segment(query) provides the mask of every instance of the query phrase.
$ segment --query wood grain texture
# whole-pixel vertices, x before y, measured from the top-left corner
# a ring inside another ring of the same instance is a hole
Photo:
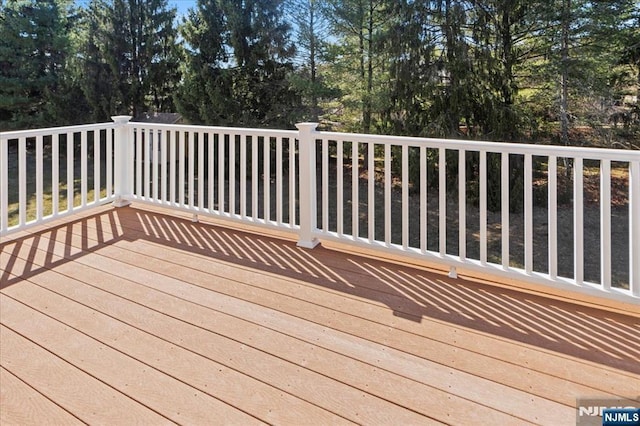
[[[0,306],[3,316],[3,324],[21,335],[28,335],[47,351],[54,353],[66,362],[83,371],[90,372],[92,376],[121,393],[140,403],[166,418],[177,423],[196,423],[201,424],[206,422],[244,424],[258,423],[255,419],[214,398],[203,393],[168,375],[164,374],[145,363],[123,354],[56,320],[5,296],[0,301]],[[77,394],[88,391],[79,387],[74,387]],[[57,381],[66,381],[66,376],[59,375]]]
[[[0,362],[2,367],[52,401],[84,422],[91,423],[102,423],[109,422],[125,424],[141,423],[156,424],[172,424],[169,420],[116,390],[86,372],[81,370],[17,333],[2,325],[0,329]],[[47,422],[46,412],[42,417],[33,412],[20,414],[25,418],[30,417],[35,420],[33,424],[42,424]],[[8,315],[3,306],[2,315],[3,322]],[[2,387],[8,386],[4,381]],[[6,297],[0,296],[4,302]]]
[[[635,317],[463,280],[453,280],[428,270],[321,248],[310,251],[299,249],[291,241],[238,231],[139,208],[123,208],[60,221],[56,226],[33,231],[0,245],[1,321],[4,334],[11,333],[66,366],[81,383],[94,383],[166,421],[204,424],[212,421],[287,424],[321,423],[410,424],[448,423],[547,424],[574,424],[576,397],[614,395],[633,397],[640,385],[640,322]],[[16,352],[6,352],[0,365],[14,379],[9,382],[28,399],[30,390],[50,408],[84,420],[88,414],[65,399],[73,386],[58,391],[32,371],[41,371],[22,359],[26,371],[17,375]],[[25,415],[26,423],[36,424],[39,416],[11,400],[12,416]],[[623,336],[624,344],[612,336]]]
[[[55,404],[33,388],[0,366],[0,407],[0,424],[7,426],[16,425],[35,424],[45,419],[51,424],[78,425],[83,424],[80,420],[58,405]]]

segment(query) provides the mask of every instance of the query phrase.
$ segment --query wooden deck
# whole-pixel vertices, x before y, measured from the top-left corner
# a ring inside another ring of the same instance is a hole
[[[429,270],[320,247],[311,251],[298,248],[290,240],[239,231],[139,207],[116,209],[106,207],[0,243],[0,425],[97,423],[104,424],[376,424],[575,424],[575,398],[612,395],[637,398],[640,393],[640,318],[633,316],[462,279],[453,280]]]

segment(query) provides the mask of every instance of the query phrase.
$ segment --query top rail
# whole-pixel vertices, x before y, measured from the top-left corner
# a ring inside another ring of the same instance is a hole
[[[603,159],[613,161],[640,161],[640,151],[633,150],[613,149],[594,147],[587,147],[529,144],[525,143],[497,142],[458,139],[426,138],[403,136],[397,136],[362,134],[318,131],[315,135],[318,139],[327,140],[356,141],[361,143],[390,144],[400,146],[426,146],[430,148],[442,148],[454,150],[482,151],[495,153],[526,154],[537,156],[545,156],[554,155],[560,157],[591,159]]]
[[[72,132],[91,131],[114,128],[114,122],[109,123],[103,123],[79,125],[56,127],[14,131],[0,132],[0,138],[5,139],[15,139],[23,137],[28,137],[46,136],[54,134],[59,134]]]
[[[172,124],[151,123],[143,122],[131,122],[127,125],[132,128],[153,129],[160,130],[175,131],[190,132],[194,131],[201,132],[210,132],[224,134],[231,134],[243,136],[281,137],[294,138],[298,136],[298,131],[294,130],[266,129],[250,128],[232,127],[216,126],[194,125]]]
[[[603,159],[613,161],[640,161],[640,151],[591,147],[566,146],[472,140],[380,135],[319,131],[312,133],[317,139],[328,140],[356,141],[362,143],[371,142],[377,144],[389,144],[401,146],[405,145],[418,147],[423,146],[456,150],[484,151],[497,153],[528,154],[539,156],[545,156],[554,155],[560,157],[565,157],[589,159]],[[228,133],[244,136],[258,135],[265,137],[298,137],[298,130],[267,129],[215,126],[129,122],[127,127],[138,128],[180,131],[190,131]],[[112,122],[25,130],[0,132],[0,137],[4,139],[16,139],[22,137],[33,137],[72,132],[101,130],[115,127]]]
[[[317,139],[330,140],[355,141],[363,143],[370,142],[381,144],[389,143],[393,145],[425,146],[444,149],[482,151],[500,153],[525,154],[544,156],[555,155],[559,157],[567,157],[589,159],[605,159],[613,161],[640,161],[640,151],[591,147],[566,146],[472,140],[380,135],[319,131],[312,133]],[[170,124],[138,122],[130,122],[126,125],[133,128],[158,129],[181,131],[192,131],[226,133],[245,136],[256,135],[267,137],[297,137],[299,132],[295,130],[265,129],[236,127]],[[100,130],[115,127],[113,122],[13,131],[0,132],[0,137],[4,139],[14,139],[22,137],[33,137],[72,132]]]

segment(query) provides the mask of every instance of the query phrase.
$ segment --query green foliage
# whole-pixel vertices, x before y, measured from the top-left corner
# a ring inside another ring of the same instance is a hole
[[[199,1],[196,10],[190,10],[188,17],[184,18],[179,30],[182,37],[187,44],[184,48],[186,61],[183,70],[183,83],[178,89],[174,98],[178,109],[188,120],[196,123],[219,124],[227,124],[226,114],[227,110],[221,107],[232,94],[227,90],[231,87],[230,81],[222,66],[228,59],[224,45],[225,39],[224,18],[217,2],[209,2]]]
[[[636,98],[640,93],[640,5],[637,0],[612,0],[597,2],[582,0],[433,0],[420,2],[405,0],[200,0],[179,25],[166,0],[92,0],[77,9],[71,0],[12,0],[0,2],[0,120],[2,129],[108,120],[112,114],[179,110],[190,122],[240,126],[291,127],[300,120],[321,121],[326,127],[361,132],[516,141],[545,141],[572,143],[573,127],[589,125],[611,146],[639,146],[640,110]]]
[[[92,0],[86,13],[83,78],[83,90],[94,112],[94,119],[103,120],[114,114],[130,114],[136,116],[146,111],[170,112],[174,110],[173,95],[180,79],[177,37],[177,31],[174,26],[175,9],[169,9],[166,0],[116,0],[112,1]]]
[[[322,10],[328,20],[333,34],[338,40],[328,51],[328,60],[336,68],[329,74],[338,78],[338,86],[347,106],[355,106],[360,110],[347,125],[349,129],[366,133],[372,132],[377,125],[375,117],[376,112],[381,110],[386,98],[384,87],[388,81],[387,72],[390,51],[384,47],[389,34],[389,12],[394,2],[383,0],[325,0]],[[339,75],[348,75],[347,79],[341,79]]]
[[[192,10],[181,26],[181,33],[188,45],[186,52],[187,60],[184,82],[177,95],[176,102],[180,112],[193,122],[200,123],[242,126],[291,127],[299,118],[301,109],[301,94],[291,85],[289,79],[294,69],[291,60],[295,50],[289,40],[289,28],[282,19],[282,3],[278,1],[248,1],[220,0],[215,2],[199,1],[196,10]]]
[[[325,0],[289,0],[288,5],[288,15],[293,23],[296,48],[296,62],[298,66],[290,78],[290,84],[302,95],[303,120],[316,122],[320,120],[321,110],[320,101],[340,97],[339,92],[331,87],[324,72],[323,63],[327,61],[328,36],[329,32],[328,21],[322,13],[323,7],[325,7]]]
[[[54,122],[59,114],[64,114],[66,106],[61,98],[65,96],[65,73],[70,52],[70,44],[69,31],[72,25],[71,10],[67,1],[56,0],[40,1],[14,0],[1,5],[0,25],[0,129],[14,129],[46,126]]]

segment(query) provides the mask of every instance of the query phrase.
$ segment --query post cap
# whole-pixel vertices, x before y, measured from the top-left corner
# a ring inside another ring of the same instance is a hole
[[[303,122],[301,123],[296,123],[295,126],[301,131],[307,130],[310,131],[314,131],[320,123],[310,122]]]
[[[132,116],[125,115],[121,115],[119,116],[111,116],[111,119],[117,124],[125,124],[129,122],[131,120]]]

